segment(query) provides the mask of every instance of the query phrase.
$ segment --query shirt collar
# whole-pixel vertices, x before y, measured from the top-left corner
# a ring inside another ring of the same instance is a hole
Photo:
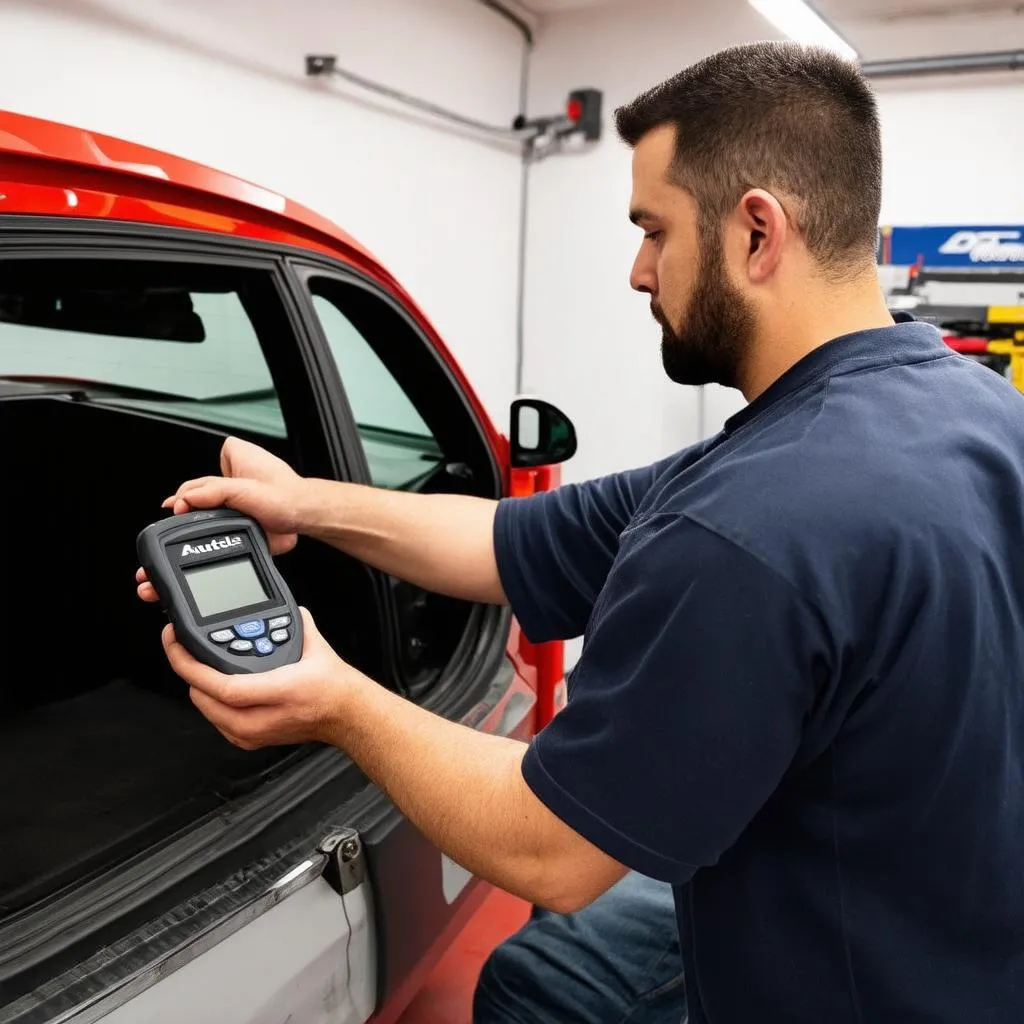
[[[955,354],[945,345],[940,331],[932,325],[917,321],[906,311],[890,311],[895,322],[893,326],[863,330],[840,336],[823,344],[801,359],[753,401],[726,421],[723,432],[729,434],[784,398],[817,378],[868,366],[905,363]]]

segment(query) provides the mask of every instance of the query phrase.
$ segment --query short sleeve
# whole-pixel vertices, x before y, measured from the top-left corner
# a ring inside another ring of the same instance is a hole
[[[625,865],[651,877],[682,884],[700,867],[713,864],[732,845],[775,790],[794,758],[817,694],[829,683],[833,660],[825,621],[784,578],[730,541],[682,516],[660,515],[629,531],[597,606],[580,661],[573,672],[569,704],[534,741],[523,760],[523,775],[534,793],[568,825]]]
[[[494,543],[499,576],[511,606],[527,637],[534,643],[581,636],[618,550],[619,538],[655,481],[673,460],[668,460],[645,467],[561,488],[526,498],[511,498],[500,501],[494,524]]]

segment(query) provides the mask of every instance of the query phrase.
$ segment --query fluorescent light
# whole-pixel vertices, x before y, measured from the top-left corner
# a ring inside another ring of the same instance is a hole
[[[749,4],[778,29],[791,39],[801,43],[821,46],[837,52],[848,59],[854,60],[858,58],[857,51],[821,18],[819,14],[803,0],[748,0]]]

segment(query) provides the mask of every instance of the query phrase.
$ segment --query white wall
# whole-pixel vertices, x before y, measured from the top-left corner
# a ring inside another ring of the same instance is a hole
[[[157,147],[240,175],[303,202],[347,229],[378,255],[412,293],[452,347],[501,428],[514,387],[515,310],[520,160],[515,146],[481,142],[404,114],[341,83],[306,80],[303,63],[306,52],[336,53],[349,69],[480,119],[507,125],[518,111],[522,41],[516,29],[475,0],[131,0],[5,0],[0,6],[0,105],[7,109],[69,123]]]
[[[882,222],[894,224],[1024,224],[1024,105],[1024,75],[1018,73],[976,79],[969,76],[926,83],[895,82],[876,85],[883,125],[884,180]]]
[[[1024,72],[875,80],[883,128],[884,185],[882,223],[922,224],[973,223],[1024,223],[1024,109]],[[941,13],[943,5],[935,5],[934,16],[899,17],[885,21],[862,14],[843,23],[848,39],[870,60],[1020,49],[1024,49],[1024,17],[1006,5],[982,5],[961,15]]]
[[[778,36],[743,0],[638,0],[619,6],[556,15],[542,24],[532,69],[531,113],[556,109],[573,86],[593,86],[605,90],[607,136],[597,147],[584,153],[552,157],[531,170],[527,292],[525,386],[561,404],[575,418],[580,432],[580,455],[566,467],[565,479],[575,480],[649,461],[713,432],[744,403],[739,393],[716,387],[705,389],[703,411],[699,390],[672,385],[664,376],[659,355],[660,331],[649,316],[647,299],[630,292],[627,277],[640,235],[625,219],[630,187],[630,153],[614,138],[613,108],[711,51],[733,44]],[[897,223],[1024,222],[1024,83],[1024,76],[988,75],[878,83],[885,161],[883,220]],[[856,20],[848,33],[866,60],[1024,46],[1024,17],[1003,17],[997,21],[975,18],[889,23]]]
[[[698,390],[669,383],[660,364],[660,330],[651,317],[647,297],[631,292],[627,278],[641,235],[626,219],[630,192],[630,152],[616,138],[612,121],[614,108],[709,52],[755,38],[777,37],[747,4],[734,0],[636,0],[625,5],[554,15],[540,26],[531,72],[530,113],[558,110],[572,87],[591,86],[604,90],[606,133],[600,144],[584,152],[550,157],[531,169],[526,295],[524,387],[560,404],[574,419],[580,435],[579,455],[565,467],[564,479],[577,480],[650,461],[700,437],[700,398]],[[705,394],[705,420],[720,420],[743,403],[737,393],[709,387]]]

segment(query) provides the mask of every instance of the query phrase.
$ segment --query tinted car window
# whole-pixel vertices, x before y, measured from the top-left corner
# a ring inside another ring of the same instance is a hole
[[[349,389],[348,398],[359,426],[395,431],[430,439],[431,432],[414,406],[368,343],[336,305],[322,295],[313,295],[313,302],[341,374]]]
[[[89,393],[91,400],[136,407],[154,406],[192,420],[284,438],[286,431],[275,388],[246,305],[253,291],[266,286],[265,274],[198,265],[170,264],[140,260],[37,260],[5,260],[0,275],[0,377],[40,381],[70,381]]]
[[[363,443],[373,484],[394,489],[413,489],[429,477],[442,459],[442,451],[433,434],[406,393],[363,335],[352,323],[333,298],[316,292],[315,281],[312,301],[344,385]]]

